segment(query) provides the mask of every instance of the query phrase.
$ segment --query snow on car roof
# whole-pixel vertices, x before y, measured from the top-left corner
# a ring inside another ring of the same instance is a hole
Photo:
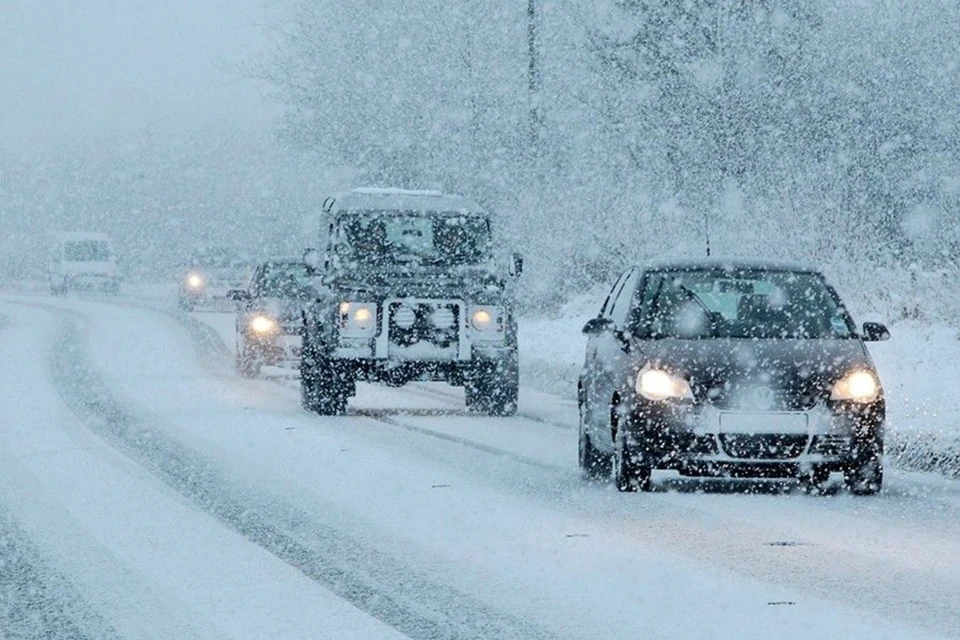
[[[411,211],[485,213],[478,203],[463,196],[435,191],[395,189],[391,188],[367,188],[356,189],[329,197],[324,204],[324,211],[379,211],[388,210]]]
[[[660,259],[649,262],[644,266],[648,270],[662,271],[679,270],[717,269],[726,270],[748,270],[752,269],[776,271],[810,272],[817,273],[821,270],[809,263],[797,261],[729,256]]]

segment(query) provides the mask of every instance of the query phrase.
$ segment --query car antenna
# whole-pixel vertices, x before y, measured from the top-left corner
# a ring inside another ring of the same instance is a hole
[[[706,256],[709,257],[711,256],[710,238],[709,227],[709,213],[705,208],[704,213],[704,228],[706,248]]]

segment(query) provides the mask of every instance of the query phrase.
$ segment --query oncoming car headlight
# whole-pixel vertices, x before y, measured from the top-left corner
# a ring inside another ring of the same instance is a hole
[[[187,276],[186,282],[188,287],[195,290],[200,289],[204,286],[204,280],[202,276],[196,273],[192,273]]]
[[[266,316],[258,315],[252,318],[249,323],[249,327],[256,333],[261,334],[269,333],[276,329],[277,324],[275,320]]]
[[[851,372],[834,384],[830,395],[831,400],[838,400],[851,401],[859,403],[870,403],[877,399],[879,392],[879,384],[874,374],[870,370],[860,369]]]
[[[693,400],[693,395],[688,382],[683,378],[659,369],[647,367],[640,371],[637,377],[635,385],[637,393],[646,399],[655,401],[678,400]]]
[[[338,309],[340,334],[347,337],[367,337],[375,334],[376,328],[377,304],[351,301],[340,302]]]

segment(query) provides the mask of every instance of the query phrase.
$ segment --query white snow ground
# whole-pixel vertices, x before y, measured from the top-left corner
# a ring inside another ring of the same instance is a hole
[[[820,637],[960,637],[960,489],[955,481],[928,474],[893,473],[884,492],[875,499],[806,496],[778,483],[701,483],[663,475],[654,494],[620,495],[608,486],[581,485],[575,465],[576,407],[565,397],[522,389],[520,416],[508,419],[480,418],[462,412],[462,395],[442,385],[414,385],[401,389],[363,386],[345,418],[320,418],[300,411],[295,381],[237,379],[230,364],[232,323],[229,314],[178,316],[135,301],[0,297],[0,389],[0,510],[15,526],[17,545],[0,547],[24,554],[34,571],[24,574],[47,585],[38,604],[52,615],[27,620],[9,603],[12,591],[0,591],[1,629],[26,627],[25,637],[62,637],[53,612],[73,623],[74,637],[320,638],[435,637],[451,638]],[[571,364],[579,329],[524,325],[524,356],[549,342],[548,363]],[[899,389],[882,370],[890,395]],[[913,419],[905,407],[897,420]]]

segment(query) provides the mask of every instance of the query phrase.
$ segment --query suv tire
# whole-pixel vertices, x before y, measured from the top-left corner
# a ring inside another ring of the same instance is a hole
[[[518,368],[515,363],[485,363],[476,367],[472,378],[465,383],[465,405],[468,410],[491,416],[512,416],[517,412],[519,379]]]

